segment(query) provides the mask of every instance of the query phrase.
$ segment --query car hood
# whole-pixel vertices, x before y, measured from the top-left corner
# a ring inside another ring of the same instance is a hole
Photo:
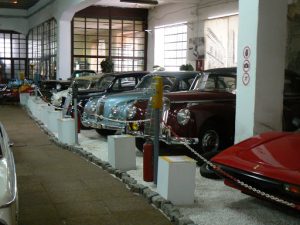
[[[190,102],[200,100],[215,100],[230,99],[235,100],[235,94],[229,93],[230,92],[212,91],[203,91],[195,90],[193,91],[185,91],[168,93],[164,94],[164,97],[166,97],[172,102]]]
[[[138,90],[129,91],[111,95],[104,97],[103,100],[105,103],[105,105],[113,105],[125,103],[129,101],[139,100],[148,99],[150,98],[151,94],[150,90],[147,89],[143,90],[138,89]]]
[[[297,181],[300,185],[300,163],[299,165],[300,157],[300,152],[299,148],[300,144],[300,133],[269,132],[253,137],[227,149],[214,157],[212,161],[223,165],[269,177],[276,179],[284,180],[291,183],[295,183]]]

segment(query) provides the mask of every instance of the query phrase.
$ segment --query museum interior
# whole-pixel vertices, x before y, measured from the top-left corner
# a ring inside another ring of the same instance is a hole
[[[64,0],[0,0],[0,225],[242,225],[300,225],[300,0]]]

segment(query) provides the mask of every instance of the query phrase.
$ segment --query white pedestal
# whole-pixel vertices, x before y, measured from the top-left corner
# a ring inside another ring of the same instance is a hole
[[[157,190],[160,195],[170,201],[174,204],[180,205],[193,204],[194,202],[195,181],[196,161],[186,156],[164,156],[160,157],[159,156],[158,169]]]
[[[20,100],[20,104],[23,105],[27,105],[28,100],[30,95],[29,93],[21,93],[19,94]]]
[[[47,126],[49,130],[53,133],[57,133],[58,131],[58,119],[61,119],[62,117],[62,111],[57,111],[53,109],[55,108],[49,108],[48,111],[48,115]]]
[[[108,136],[108,161],[114,168],[126,171],[136,169],[136,160],[135,141],[135,137],[127,135],[110,135],[112,136]]]
[[[46,127],[47,125],[48,127],[48,111],[49,107],[48,105],[42,104],[40,107],[41,112],[40,119]]]
[[[75,126],[74,119],[70,118],[61,118],[57,120],[58,122],[58,139],[62,142],[71,145],[75,144]]]

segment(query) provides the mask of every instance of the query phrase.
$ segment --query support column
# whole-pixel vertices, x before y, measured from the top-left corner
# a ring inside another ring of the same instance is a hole
[[[284,82],[285,55],[286,43],[287,9],[287,0],[239,0],[239,6],[240,20],[239,24],[238,67],[237,94],[235,136],[235,143],[239,142],[249,137],[263,132],[282,129],[283,92]]]
[[[57,73],[57,79],[61,78],[62,80],[69,78],[71,75],[71,21],[65,20],[59,20],[58,25],[58,47],[57,52],[58,56]]]

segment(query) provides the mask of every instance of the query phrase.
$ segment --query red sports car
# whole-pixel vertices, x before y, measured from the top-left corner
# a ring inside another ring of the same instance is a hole
[[[276,202],[280,202],[300,210],[300,133],[280,132],[269,132],[248,139],[225,150],[212,158],[212,162],[218,165],[221,170],[225,171],[226,175],[219,170],[218,174],[225,178],[224,183],[227,185],[240,190],[245,193],[259,197],[262,197],[271,200],[272,197],[264,195],[260,195],[256,190],[251,190],[241,183],[242,182],[268,194],[277,197],[282,200],[275,199]]]

